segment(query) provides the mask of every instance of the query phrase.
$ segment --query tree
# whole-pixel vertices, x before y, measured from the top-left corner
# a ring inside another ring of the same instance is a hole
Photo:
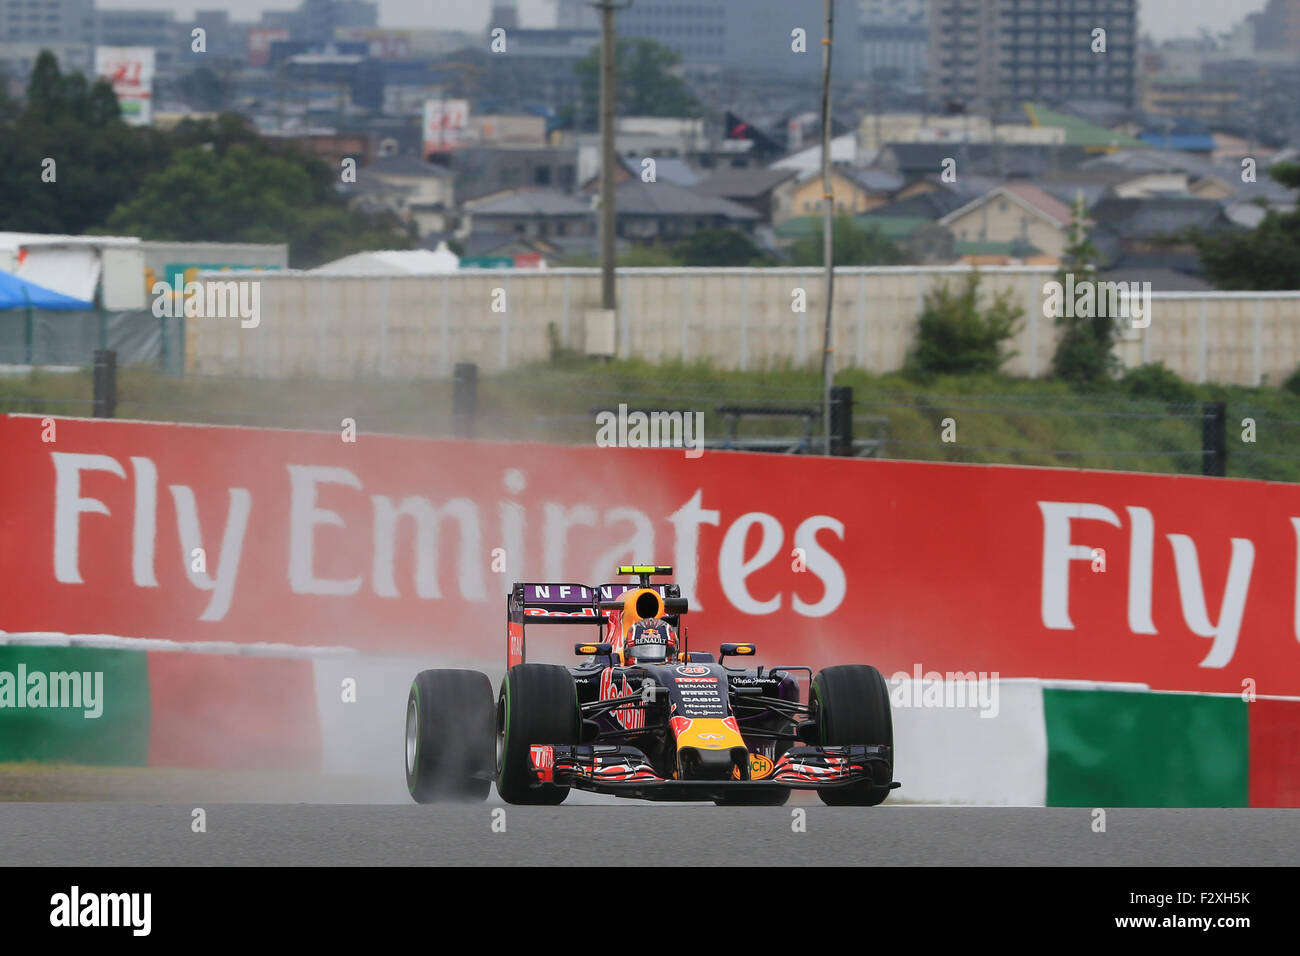
[[[622,116],[691,117],[700,114],[700,104],[685,81],[670,71],[681,62],[680,56],[670,49],[644,38],[621,38],[616,41],[616,113]],[[586,129],[597,129],[599,123],[600,55],[598,46],[575,66],[581,93],[581,114],[577,118]]]
[[[243,117],[225,113],[212,120],[184,121],[171,131],[126,125],[111,86],[101,79],[90,85],[80,73],[62,74],[55,56],[44,50],[37,60],[22,106],[0,95],[0,141],[5,144],[4,162],[0,164],[0,230],[75,234],[117,231],[154,239],[289,242],[291,263],[304,267],[351,252],[375,248],[408,248],[412,240],[393,216],[364,217],[350,212],[337,192],[338,171],[289,142],[262,139]]]
[[[764,261],[763,253],[748,235],[737,230],[727,229],[702,229],[692,233],[676,245],[673,251],[681,265],[689,267],[737,267],[750,266]]]
[[[64,93],[64,79],[55,56],[50,50],[44,49],[39,53],[30,75],[26,92],[27,113],[38,119],[48,122],[63,114],[65,106]]]
[[[100,80],[88,85],[81,73],[62,74],[55,56],[44,50],[36,62],[22,107],[7,101],[0,105],[0,139],[5,143],[5,161],[0,166],[0,229],[80,234],[102,223],[112,209],[133,193],[140,177],[165,165],[171,152],[165,134],[155,130],[129,128],[121,119],[117,101],[108,82]]]
[[[875,228],[864,229],[847,213],[836,217],[833,224],[833,258],[835,266],[884,265],[904,264],[908,259],[907,255],[891,241],[887,239]],[[815,234],[799,239],[791,248],[790,259],[792,265],[807,267],[824,265],[824,243],[822,234],[820,230]]]
[[[1217,288],[1225,290],[1294,290],[1300,275],[1300,210],[1281,214],[1270,210],[1252,232],[1224,232],[1217,234],[1193,233],[1191,237],[1198,250],[1207,277]],[[1300,164],[1280,163],[1268,170],[1273,179],[1290,189],[1300,189]]]
[[[239,143],[223,152],[196,146],[177,151],[170,166],[145,178],[133,200],[118,207],[108,219],[107,229],[153,240],[290,243],[293,266],[302,267],[344,254],[369,248],[406,248],[410,241],[389,222],[357,219],[302,163]]]
[[[1111,380],[1119,365],[1113,351],[1116,330],[1115,317],[1110,315],[1082,316],[1071,314],[1072,310],[1062,308],[1062,314],[1056,317],[1056,323],[1062,330],[1052,362],[1052,375],[1078,386],[1094,386]],[[1074,205],[1069,241],[1056,278],[1063,288],[1068,287],[1067,277],[1073,275],[1073,288],[1096,282],[1095,261],[1097,254],[1084,228],[1085,216],[1083,201],[1081,196]]]
[[[953,291],[946,282],[927,291],[918,327],[916,343],[905,364],[905,371],[916,378],[935,374],[967,374],[994,373],[1015,354],[1006,350],[1006,344],[1015,333],[1024,310],[1013,304],[1010,292],[999,293],[987,309],[981,310],[979,304],[980,277],[977,271],[966,277],[965,288]]]

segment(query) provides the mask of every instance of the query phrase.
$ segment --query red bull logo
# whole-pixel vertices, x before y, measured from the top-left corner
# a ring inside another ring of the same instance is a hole
[[[625,676],[620,675],[618,684],[616,686],[612,668],[605,668],[601,675],[600,686],[600,700],[610,700],[639,696],[637,691],[628,684]],[[630,730],[645,728],[645,713],[644,708],[622,707],[612,710],[613,716],[624,728]]]

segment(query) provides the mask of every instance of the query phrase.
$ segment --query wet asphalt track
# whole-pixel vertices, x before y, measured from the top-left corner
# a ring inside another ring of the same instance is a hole
[[[656,858],[668,851],[675,865],[906,865],[1225,866],[1294,865],[1300,861],[1300,810],[1171,809],[1108,809],[1105,833],[1093,832],[1090,809],[974,808],[891,806],[863,810],[806,805],[806,832],[792,832],[792,808],[717,808],[710,805],[666,805],[624,800],[616,805],[567,805],[556,808],[503,807],[495,802],[476,806],[259,804],[208,804],[206,834],[191,832],[192,804],[0,803],[0,865],[132,866],[325,865],[602,865],[652,849]],[[494,811],[505,810],[505,832],[493,832]]]

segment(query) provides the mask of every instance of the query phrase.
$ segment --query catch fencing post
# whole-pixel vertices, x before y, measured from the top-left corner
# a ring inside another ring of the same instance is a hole
[[[830,413],[831,441],[831,454],[842,456],[853,456],[853,430],[852,426],[853,406],[853,390],[851,386],[832,386],[830,392],[831,402]]]
[[[1202,403],[1203,439],[1203,475],[1222,477],[1226,476],[1227,439],[1226,434],[1226,403],[1222,401]]]
[[[476,363],[456,363],[453,375],[453,421],[455,436],[462,438],[473,438],[475,430],[477,387],[477,375],[478,369]]]
[[[93,418],[114,418],[116,409],[116,354],[114,350],[99,349],[94,351],[93,380]]]

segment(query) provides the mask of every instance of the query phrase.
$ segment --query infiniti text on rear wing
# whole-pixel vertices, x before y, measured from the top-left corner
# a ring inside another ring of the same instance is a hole
[[[599,608],[600,603],[616,601],[626,593],[639,588],[638,584],[615,583],[592,586],[569,583],[530,583],[516,582],[507,598],[508,640],[507,668],[525,661],[525,624],[595,624],[603,627],[609,617]],[[663,597],[676,596],[676,585],[660,585],[653,588]]]

